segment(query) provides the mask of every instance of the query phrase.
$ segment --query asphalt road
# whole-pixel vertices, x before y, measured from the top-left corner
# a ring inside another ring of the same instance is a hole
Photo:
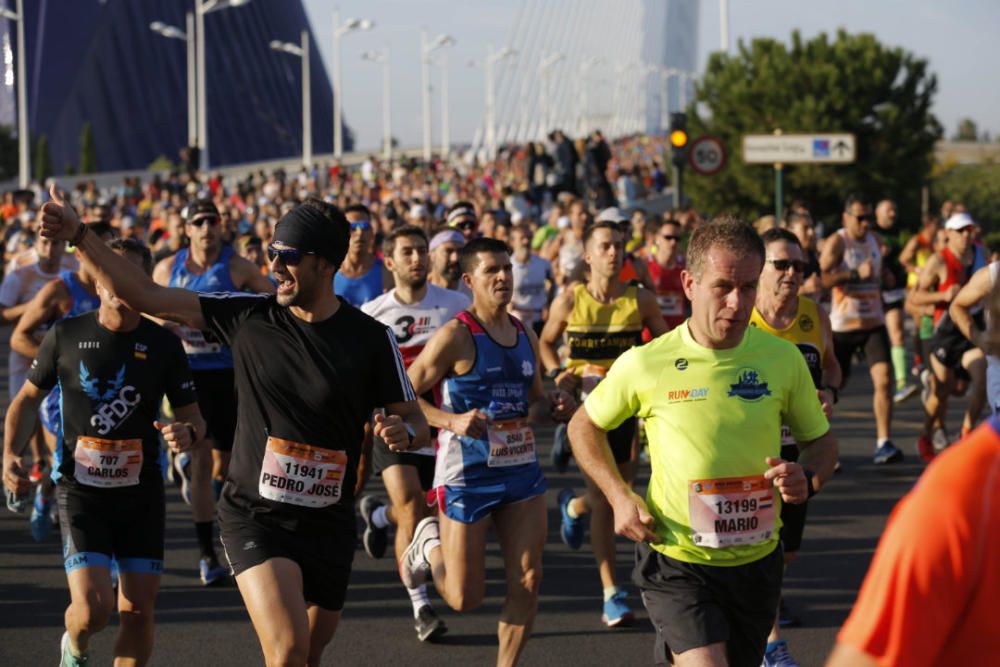
[[[802,554],[786,575],[785,598],[804,625],[784,632],[793,654],[803,666],[822,665],[852,604],[887,517],[895,502],[913,485],[923,468],[912,452],[920,412],[916,398],[899,409],[894,428],[895,442],[907,452],[904,463],[878,468],[870,462],[875,436],[866,368],[857,366],[851,383],[841,400],[832,424],[841,446],[842,472],[811,503]],[[413,634],[410,603],[399,581],[391,552],[377,562],[358,550],[342,624],[325,655],[324,665],[489,665],[495,660],[496,624],[504,593],[502,565],[495,542],[488,549],[486,601],[478,611],[459,615],[449,610],[436,596],[432,599],[451,629],[439,645],[420,644]],[[544,558],[544,580],[535,631],[523,655],[522,665],[639,665],[651,663],[653,632],[633,586],[628,584],[638,619],[632,628],[609,630],[601,625],[601,589],[589,548],[574,552],[560,542],[556,492],[566,486],[582,486],[575,464],[567,474],[557,474],[548,463],[551,429],[539,430],[540,447],[549,481],[549,537]],[[255,665],[263,663],[256,639],[235,587],[203,588],[196,577],[197,553],[191,518],[175,487],[168,491],[166,569],[157,605],[156,645],[152,665]],[[18,666],[57,664],[64,609],[69,600],[57,536],[41,545],[31,540],[26,517],[0,511],[0,663]],[[97,665],[109,664],[116,621],[93,641],[93,655]],[[621,583],[629,582],[632,546],[620,539],[618,569]],[[0,329],[5,364],[8,330]],[[641,491],[649,474],[647,465],[640,473]],[[376,479],[367,490],[382,491]],[[950,424],[959,424],[953,409]],[[6,406],[6,386],[1,395]]]

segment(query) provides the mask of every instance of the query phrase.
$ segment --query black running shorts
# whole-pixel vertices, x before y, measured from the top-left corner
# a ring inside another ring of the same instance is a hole
[[[641,590],[643,601],[656,631],[656,645],[654,649],[654,665],[666,665],[672,662],[671,652],[680,653],[699,647],[725,642],[730,667],[760,667],[769,634],[773,624],[779,601],[783,573],[782,552],[779,547],[762,559],[742,566],[728,567],[692,564],[670,558],[654,550],[644,543],[636,544],[636,563],[632,580]]]
[[[930,342],[931,354],[947,368],[954,370],[960,379],[969,380],[968,372],[961,365],[962,358],[967,352],[975,347],[962,333],[946,312],[939,321]],[[985,329],[985,323],[982,311],[972,317],[975,325],[980,329]]]
[[[406,465],[416,468],[420,480],[421,488],[425,491],[429,491],[433,486],[434,473],[436,457],[432,455],[426,455],[409,452],[396,452],[389,449],[381,438],[376,437],[373,442],[372,451],[373,469],[376,475],[380,475],[385,470],[394,465]]]
[[[254,518],[227,511],[219,512],[220,537],[232,574],[237,577],[248,569],[274,558],[286,558],[296,563],[301,568],[305,601],[331,611],[338,611],[343,608],[355,550],[356,526],[353,513],[323,532],[298,533],[272,524],[262,515]]]
[[[234,369],[212,369],[207,370],[192,371],[198,398],[199,409],[207,425],[207,437],[212,439],[214,449],[222,451],[232,451],[236,422],[236,406]]]
[[[117,560],[120,572],[163,574],[165,520],[165,498],[162,482],[145,480],[138,486],[113,489],[96,489],[73,482],[60,483],[57,487],[57,498],[65,568],[67,573],[79,568],[95,566],[109,567],[112,555]]]
[[[882,325],[873,329],[845,332],[833,332],[834,349],[835,355],[841,367],[845,384],[850,374],[852,358],[856,351],[863,350],[865,360],[870,368],[879,363],[884,362],[888,363],[891,359],[890,350],[890,344],[886,327]]]

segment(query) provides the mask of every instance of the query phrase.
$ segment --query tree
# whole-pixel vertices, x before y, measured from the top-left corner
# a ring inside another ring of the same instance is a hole
[[[80,141],[80,173],[85,174],[89,174],[96,173],[98,169],[96,145],[94,141],[92,125],[89,121],[85,121],[82,127]]]
[[[987,230],[995,231],[1000,220],[1000,164],[960,165],[952,163],[941,168],[940,173],[931,184],[931,210],[937,210],[945,200],[964,203],[973,219]]]
[[[37,140],[35,148],[34,171],[34,180],[39,183],[43,183],[48,178],[52,176],[52,163],[47,136],[43,133]]]
[[[977,142],[979,139],[978,128],[976,122],[969,118],[964,118],[959,121],[956,133],[953,137],[953,141]]]
[[[856,190],[874,197],[891,196],[899,203],[902,222],[919,221],[920,190],[932,168],[934,144],[941,135],[941,127],[930,110],[937,83],[926,62],[901,49],[885,47],[871,34],[852,35],[840,30],[833,41],[824,33],[805,43],[797,31],[792,33],[790,47],[773,39],[755,39],[748,45],[741,41],[736,55],[713,53],[688,113],[691,136],[718,135],[732,154],[726,170],[712,177],[689,177],[687,192],[697,206],[709,212],[733,212],[750,219],[774,211],[774,173],[770,165],[747,165],[741,158],[741,137],[746,134],[769,134],[778,127],[784,132],[850,132],[857,137],[857,162],[845,165],[786,164],[784,170],[786,201],[802,199],[817,217],[838,220],[845,195]]]
[[[18,173],[18,141],[11,126],[4,125],[0,125],[0,181],[4,181],[12,179],[16,177]]]

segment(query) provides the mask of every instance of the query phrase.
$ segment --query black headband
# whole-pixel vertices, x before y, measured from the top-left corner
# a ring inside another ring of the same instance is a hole
[[[338,220],[330,220],[319,210],[313,206],[299,205],[284,215],[276,225],[273,237],[274,241],[300,250],[311,251],[325,258],[338,268],[345,255],[349,240],[349,226],[341,213]]]

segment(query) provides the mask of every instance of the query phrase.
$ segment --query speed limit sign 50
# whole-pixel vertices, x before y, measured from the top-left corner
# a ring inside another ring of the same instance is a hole
[[[690,166],[697,174],[708,176],[716,174],[724,168],[727,160],[727,153],[724,145],[719,138],[711,136],[703,136],[693,141],[688,149]]]

